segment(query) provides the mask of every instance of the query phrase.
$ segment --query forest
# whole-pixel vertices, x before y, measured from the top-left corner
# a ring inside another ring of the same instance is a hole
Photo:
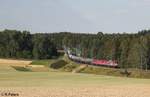
[[[64,46],[71,48],[72,51],[80,56],[85,57],[96,59],[116,60],[119,65],[120,68],[134,68],[146,70],[150,69],[150,30],[144,30],[140,31],[137,33],[114,33],[110,34],[101,32],[98,32],[97,34],[93,34],[73,33],[69,32],[47,33],[39,33],[31,34],[30,32],[26,31],[9,30],[5,30],[0,32],[0,57],[3,58],[14,58],[35,59],[47,59],[59,56],[57,50],[62,50]]]
[[[0,57],[3,58],[15,58],[32,59],[46,59],[54,57],[52,56],[57,56],[57,51],[56,47],[47,36],[39,34],[29,34],[31,33],[27,31],[23,31],[9,30],[5,30],[1,32],[0,33]]]

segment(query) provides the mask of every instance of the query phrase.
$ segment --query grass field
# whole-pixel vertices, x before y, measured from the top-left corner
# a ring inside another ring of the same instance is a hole
[[[1,97],[1,93],[5,92],[18,93],[20,97],[150,97],[150,79],[140,79],[134,78],[118,77],[106,76],[102,75],[86,74],[75,73],[67,72],[54,71],[44,72],[20,72],[3,63],[3,66],[1,63],[0,68],[0,95]]]

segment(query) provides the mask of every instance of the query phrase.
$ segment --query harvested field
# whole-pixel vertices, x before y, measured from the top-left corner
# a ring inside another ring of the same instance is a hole
[[[4,65],[17,66],[24,66],[29,65],[32,61],[21,60],[17,60],[7,59],[0,59],[0,65]]]
[[[57,71],[52,71],[47,68],[45,68],[45,66],[40,65],[30,66],[30,61],[10,60],[5,60],[1,59],[0,62],[0,97],[11,97],[13,96],[3,95],[6,93],[12,94],[16,94],[19,95],[14,97],[150,97],[150,79],[139,79],[135,78],[117,77],[108,76],[100,75],[87,74],[73,73],[69,73]],[[20,72],[15,70],[10,66],[15,66],[17,65],[30,67],[33,71],[39,71],[37,72]]]
[[[46,88],[40,87],[27,87],[7,88],[0,88],[2,94],[4,92],[18,93],[19,95],[19,97],[150,97],[150,86],[138,85],[135,86],[133,85],[130,86],[108,86],[90,87],[75,87],[70,88],[54,87],[44,87]]]
[[[76,74],[60,72],[10,72],[0,72],[0,92],[2,93],[6,92],[7,93],[18,93],[20,97],[150,97],[150,79],[141,79],[129,78],[115,77],[99,75],[85,74]]]
[[[3,72],[7,72],[5,71],[9,72],[16,71],[15,69],[10,66],[6,65],[0,65],[0,71]]]

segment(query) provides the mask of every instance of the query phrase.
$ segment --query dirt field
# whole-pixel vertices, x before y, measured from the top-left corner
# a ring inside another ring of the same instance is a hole
[[[28,65],[33,61],[29,61],[19,60],[5,59],[0,59],[0,65],[5,65],[18,66],[24,66]]]
[[[2,97],[2,94],[5,93],[15,93],[19,95],[18,97],[150,97],[150,86],[139,85],[135,86],[133,85],[129,85],[131,86],[109,86],[91,87],[81,87],[71,88],[53,87],[46,88],[40,87],[24,87],[14,88],[0,88],[1,94],[1,96],[0,97]]]
[[[125,78],[106,76],[93,75],[85,74],[77,74],[58,72],[39,72],[35,73],[29,72],[31,73],[15,72],[10,72],[12,73],[6,72],[0,72],[0,97],[9,97],[7,96],[1,96],[5,93],[11,93],[20,95],[17,97],[150,97],[150,80],[148,79],[141,79]]]

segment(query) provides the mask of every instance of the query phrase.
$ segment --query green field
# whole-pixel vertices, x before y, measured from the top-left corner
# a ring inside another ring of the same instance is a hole
[[[94,86],[103,85],[116,85],[139,84],[150,84],[150,79],[139,79],[131,78],[115,77],[99,75],[87,74],[76,74],[61,72],[23,72],[13,71],[9,72],[3,71],[4,72],[0,72],[0,87],[24,87],[43,86],[49,87],[53,86],[57,87],[61,86],[65,87],[74,86],[83,86],[90,85]]]
[[[44,65],[46,67],[34,67],[30,68],[28,67],[24,67],[18,66],[20,67],[11,66],[3,64],[0,65],[0,87],[11,87],[9,86],[16,87],[21,87],[28,86],[26,87],[39,86],[56,86],[54,87],[61,86],[65,87],[74,86],[82,86],[93,85],[97,86],[102,85],[115,85],[140,84],[150,84],[150,79],[140,79],[134,78],[120,77],[106,76],[104,72],[104,76],[102,72],[108,71],[105,73],[115,72],[115,69],[100,68],[96,67],[91,67],[93,68],[92,71],[95,71],[96,74],[87,74],[83,72],[88,70],[89,73],[91,71],[90,67],[85,68],[83,71],[82,72],[84,73],[79,73],[63,72],[66,70],[71,70],[75,68],[80,65],[78,65],[73,62],[68,62],[68,64],[61,68],[57,70],[52,70],[54,69],[50,68],[49,64],[53,63],[53,62],[58,64],[60,62],[55,60],[35,60],[30,64],[32,65],[36,65],[36,66],[40,65]],[[95,75],[99,73],[99,75]],[[9,61],[8,59],[7,63]],[[13,62],[12,59],[11,61]],[[45,69],[42,69],[43,68]],[[44,71],[46,72],[43,72]],[[100,75],[101,74],[103,75]]]

